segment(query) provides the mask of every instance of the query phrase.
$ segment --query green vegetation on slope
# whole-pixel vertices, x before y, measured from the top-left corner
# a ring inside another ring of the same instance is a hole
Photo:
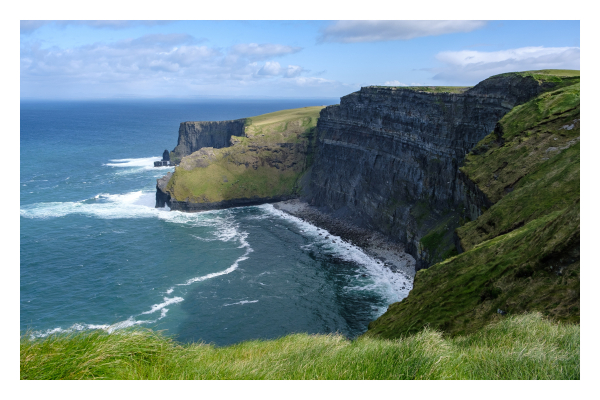
[[[513,110],[502,118],[493,133],[482,140],[467,157],[461,171],[476,184],[485,195],[495,204],[488,212],[457,230],[463,249],[468,250],[478,243],[509,231],[532,220],[557,210],[563,209],[579,198],[580,162],[579,148],[580,124],[579,83],[572,86],[545,93]]]
[[[496,311],[500,309],[510,314],[515,314],[530,311],[539,311],[556,319],[575,323],[579,321],[579,202],[566,209],[535,220],[512,232],[484,242],[473,249],[418,272],[409,296],[402,301],[391,305],[385,314],[370,324],[366,335],[387,338],[395,338],[417,332],[427,326],[455,335],[473,332],[492,321],[502,318]]]
[[[307,156],[310,152],[312,139],[321,107],[307,107],[298,109],[285,110],[246,119],[245,137],[232,137],[232,146],[220,149],[204,148],[182,159],[167,186],[167,190],[175,200],[197,203],[209,203],[241,198],[267,198],[294,194],[298,189],[298,180],[309,166]]]
[[[467,157],[461,170],[495,204],[478,218],[457,229],[456,233],[464,253],[450,258],[417,273],[411,293],[402,302],[391,305],[385,314],[369,325],[367,336],[394,338],[417,332],[427,326],[455,335],[473,332],[490,322],[503,317],[498,312],[513,314],[536,311],[557,320],[579,323],[579,293],[580,271],[579,258],[580,200],[580,148],[579,144],[580,92],[578,73],[571,81],[572,85],[559,87],[513,109],[500,120],[493,133],[484,138]],[[444,232],[434,230],[420,241],[424,247],[439,248]],[[539,74],[549,81],[555,79],[550,75]],[[520,74],[532,74],[537,77],[539,70]]]
[[[503,320],[467,337],[445,338],[438,332],[426,329],[413,336],[398,340],[361,338],[351,342],[340,335],[318,335],[296,334],[269,341],[249,341],[222,348],[204,344],[191,344],[183,345],[150,330],[134,330],[108,334],[98,331],[68,335],[58,334],[42,339],[32,340],[25,336],[20,339],[20,379],[580,379],[579,359],[580,345],[579,326],[549,323],[536,313]]]

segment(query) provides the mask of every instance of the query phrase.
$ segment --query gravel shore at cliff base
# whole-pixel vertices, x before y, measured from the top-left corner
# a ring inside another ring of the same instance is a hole
[[[291,200],[274,203],[273,206],[277,209],[288,213],[321,228],[325,229],[333,235],[339,236],[344,240],[363,249],[370,256],[383,262],[385,266],[393,271],[402,273],[412,280],[415,274],[415,261],[412,256],[404,252],[404,244],[397,242],[393,242],[389,238],[378,232],[358,227],[348,222],[330,215],[298,199]]]

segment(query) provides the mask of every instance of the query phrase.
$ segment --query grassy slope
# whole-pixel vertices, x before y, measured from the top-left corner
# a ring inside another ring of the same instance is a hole
[[[247,118],[246,137],[232,137],[233,146],[221,149],[204,148],[182,159],[167,187],[173,198],[180,201],[188,199],[195,203],[214,202],[233,199],[257,197],[261,198],[293,194],[297,188],[298,179],[307,168],[306,156],[309,151],[310,142],[321,107],[307,107],[298,109],[286,110],[254,117]]]
[[[482,140],[468,156],[462,170],[495,204],[477,219],[456,230],[465,253],[418,272],[410,295],[402,302],[393,304],[383,316],[370,324],[367,336],[393,338],[418,331],[426,325],[453,334],[462,334],[475,331],[490,321],[501,318],[497,310],[518,313],[536,310],[559,320],[579,323],[579,229],[580,223],[579,200],[580,195],[579,180],[580,159],[579,144],[579,79],[574,85],[560,87],[514,109],[501,120],[497,130]]]
[[[152,331],[137,330],[107,335],[100,331],[67,335],[56,335],[40,340],[21,338],[20,353],[20,379],[579,379],[580,373],[579,361],[580,343],[578,326],[554,324],[544,320],[538,313],[506,319],[467,337],[445,338],[438,332],[427,329],[413,336],[400,340],[389,340],[366,338],[350,341],[339,335],[316,335],[296,334],[269,341],[250,341],[222,348],[201,344],[182,345]]]
[[[580,133],[579,83],[571,86],[546,93],[531,101],[515,108],[500,121],[500,129],[483,139],[467,157],[461,171],[478,186],[483,193],[495,204],[487,213],[457,230],[463,249],[467,250],[477,244],[546,214],[566,207],[579,197],[580,163],[579,141]]]

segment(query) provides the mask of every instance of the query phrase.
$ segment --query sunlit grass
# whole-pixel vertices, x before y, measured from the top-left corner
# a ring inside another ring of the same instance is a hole
[[[132,330],[109,334],[99,331],[71,334],[56,334],[43,339],[32,339],[25,335],[21,338],[20,359],[21,379],[579,379],[579,325],[552,324],[536,313],[507,318],[470,336],[446,338],[439,332],[427,329],[404,339],[390,340],[362,337],[351,342],[340,335],[318,335],[296,334],[269,341],[254,340],[220,348],[205,344],[180,344],[156,332],[149,330]]]

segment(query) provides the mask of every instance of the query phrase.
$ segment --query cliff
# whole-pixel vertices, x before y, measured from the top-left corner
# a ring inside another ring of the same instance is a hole
[[[174,210],[197,211],[252,205],[285,200],[299,195],[300,179],[310,165],[310,154],[318,114],[322,107],[307,107],[299,109],[287,110],[239,120],[216,123],[184,123],[180,129],[179,143],[173,152],[179,155],[209,142],[213,146],[204,146],[183,157],[172,175],[161,178],[157,183],[156,207],[168,205]],[[229,146],[221,146],[226,137]],[[211,129],[198,130],[198,126]],[[243,132],[234,134],[241,127]]]
[[[369,325],[367,336],[395,338],[416,332],[427,326],[455,335],[473,332],[505,315],[537,311],[555,320],[579,324],[580,262],[580,96],[579,73],[575,70],[577,76],[567,81],[569,85],[544,93],[521,105],[515,107],[496,124],[493,132],[488,135],[469,153],[460,169],[460,182],[468,182],[472,196],[487,199],[490,208],[481,208],[482,214],[473,221],[465,221],[456,231],[456,243],[465,251],[416,273],[412,290],[407,298],[391,305],[386,313]]]
[[[488,199],[462,178],[459,168],[465,156],[476,144],[493,130],[497,122],[514,107],[551,88],[563,85],[570,80],[542,74],[512,73],[492,77],[471,88],[437,88],[367,87],[343,97],[340,104],[322,109],[317,126],[318,135],[312,177],[305,198],[310,204],[327,208],[338,214],[345,214],[357,224],[374,229],[398,239],[407,245],[407,251],[417,259],[417,270],[456,253],[453,232],[465,218],[476,219],[481,212],[481,207],[491,205]]]
[[[237,119],[239,120],[216,121],[181,122],[179,129],[178,143],[172,153],[176,164],[184,157],[204,147],[221,148],[230,146],[230,141],[232,136],[244,136],[246,119]]]

